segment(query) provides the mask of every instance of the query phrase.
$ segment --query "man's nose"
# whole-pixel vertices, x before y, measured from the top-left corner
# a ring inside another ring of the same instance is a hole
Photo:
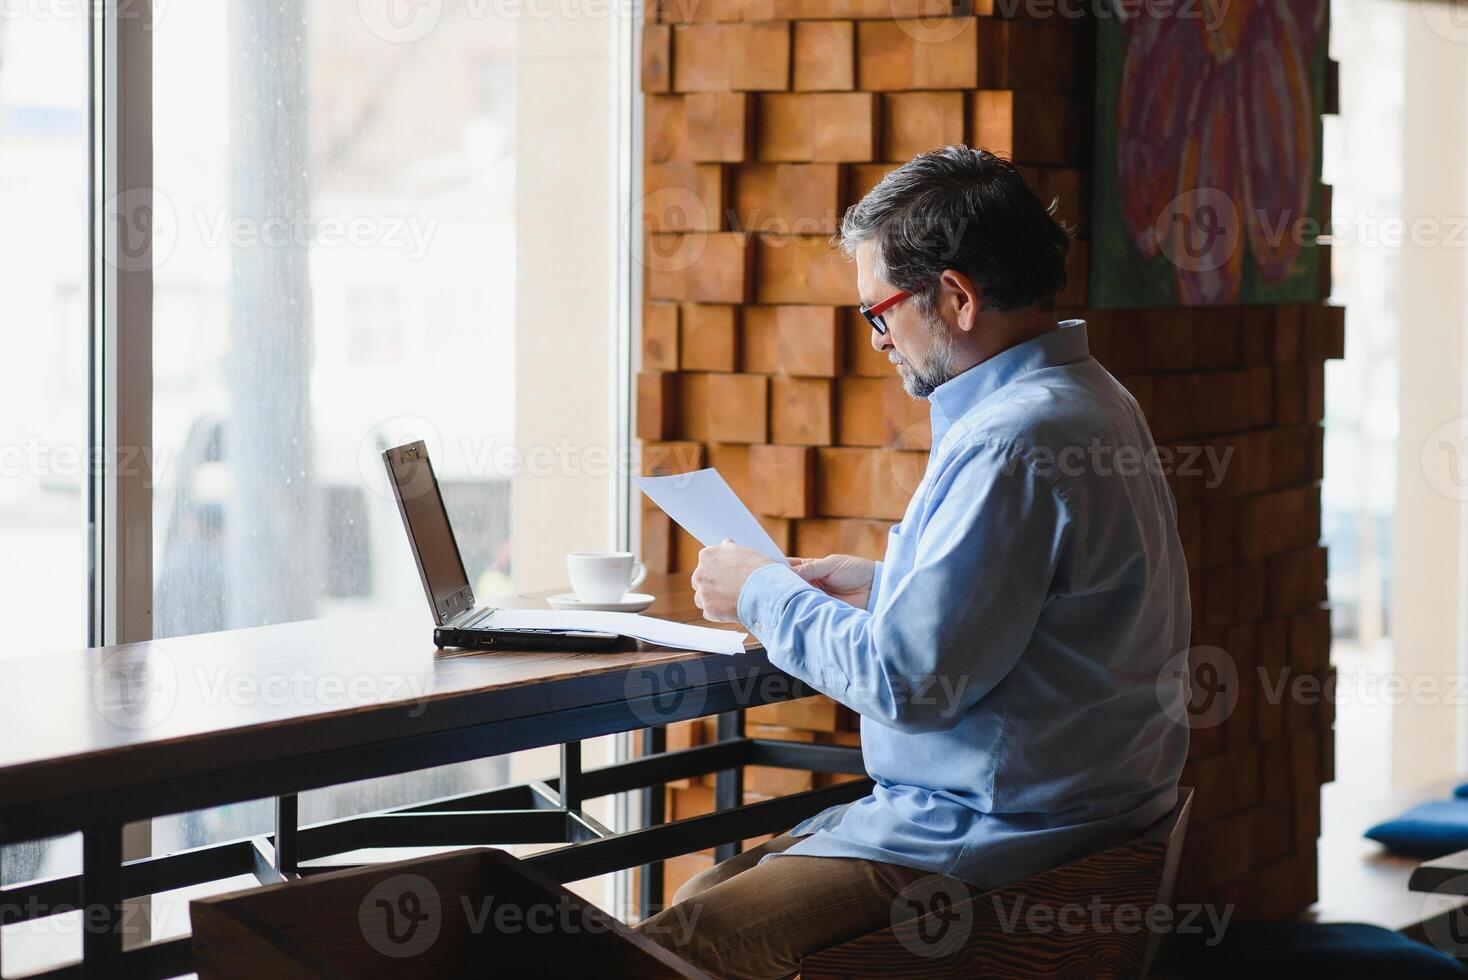
[[[894,347],[890,337],[890,331],[886,334],[879,332],[874,328],[871,332],[871,343],[873,348],[879,353],[884,353],[890,350]]]

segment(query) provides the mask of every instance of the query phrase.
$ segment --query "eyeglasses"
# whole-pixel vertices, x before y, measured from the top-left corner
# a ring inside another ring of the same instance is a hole
[[[887,334],[887,327],[883,318],[885,312],[911,296],[909,291],[899,291],[888,298],[871,306],[860,307],[860,313],[878,334],[883,335]]]

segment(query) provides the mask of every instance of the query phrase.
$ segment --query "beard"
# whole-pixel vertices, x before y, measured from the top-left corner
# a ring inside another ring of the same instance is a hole
[[[905,359],[894,350],[889,353],[889,360],[897,367],[905,389],[910,396],[916,399],[927,399],[935,389],[956,376],[956,366],[960,352],[958,343],[940,317],[932,315],[925,318],[925,325],[930,330],[931,343],[923,364],[915,364]]]

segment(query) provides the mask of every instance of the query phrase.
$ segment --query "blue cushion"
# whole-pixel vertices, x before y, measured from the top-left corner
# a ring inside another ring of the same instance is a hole
[[[1252,980],[1297,980],[1319,977],[1335,980],[1393,980],[1410,977],[1416,980],[1462,980],[1468,973],[1452,956],[1382,927],[1351,923],[1237,922],[1228,925],[1216,947],[1207,947],[1201,938],[1186,943],[1189,975]]]
[[[1455,788],[1453,795],[1457,798],[1468,798],[1468,783],[1464,783]]]
[[[1423,858],[1432,858],[1463,850],[1468,850],[1468,799],[1451,799],[1425,803],[1414,807],[1395,819],[1377,825],[1367,830],[1365,836],[1381,843],[1394,853]]]

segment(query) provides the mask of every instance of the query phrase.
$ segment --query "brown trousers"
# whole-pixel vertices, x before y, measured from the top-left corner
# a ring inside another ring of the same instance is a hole
[[[787,833],[723,862],[689,880],[676,892],[673,905],[642,923],[640,931],[715,977],[754,980],[788,977],[797,972],[803,956],[892,925],[894,902],[906,887],[932,873],[891,864],[846,858],[788,856],[756,866],[763,855],[784,851],[801,839]]]

